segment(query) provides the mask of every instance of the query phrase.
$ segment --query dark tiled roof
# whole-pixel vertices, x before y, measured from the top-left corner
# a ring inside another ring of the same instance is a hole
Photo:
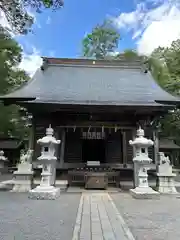
[[[0,98],[15,98],[24,100],[25,98],[34,99],[34,102],[69,104],[96,105],[120,105],[155,106],[159,106],[162,104],[154,102],[157,100],[166,101],[178,101],[180,100],[172,96],[159,87],[157,83],[153,79],[150,73],[145,73],[139,61],[130,62],[124,61],[98,61],[79,59],[66,59],[66,61],[62,59],[46,59],[42,69],[38,69],[32,80],[18,90]]]
[[[159,143],[159,148],[162,149],[178,149],[176,150],[180,149],[180,146],[176,145],[178,144],[175,144],[173,140],[167,139],[161,139]]]
[[[7,139],[5,140],[0,140],[0,149],[4,149],[2,150],[9,149],[16,149],[20,147],[22,143],[21,141],[15,140]]]

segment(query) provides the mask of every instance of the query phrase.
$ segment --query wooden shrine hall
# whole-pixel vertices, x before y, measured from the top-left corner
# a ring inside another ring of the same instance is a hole
[[[107,177],[105,183],[107,185],[114,184],[118,186],[120,178],[127,176],[128,170],[133,172],[133,150],[128,141],[135,137],[136,130],[139,125],[145,129],[146,136],[155,141],[154,147],[150,149],[150,154],[154,162],[157,163],[158,141],[158,135],[155,126],[158,119],[172,109],[179,99],[164,91],[155,81],[146,67],[139,59],[131,60],[131,61],[124,58],[115,61],[109,60],[69,59],[48,58],[44,57],[42,66],[37,71],[32,79],[27,83],[13,92],[0,97],[5,105],[16,104],[21,106],[27,109],[28,113],[32,114],[32,126],[30,140],[30,148],[35,150],[33,159],[34,169],[38,168],[36,159],[40,154],[40,148],[37,144],[37,140],[45,135],[46,128],[51,124],[54,130],[54,136],[62,141],[56,152],[57,156],[57,172],[65,179],[69,180],[69,184],[85,184],[87,188],[95,182],[100,184],[104,173]],[[86,184],[89,172],[99,177],[99,180],[93,180]]]

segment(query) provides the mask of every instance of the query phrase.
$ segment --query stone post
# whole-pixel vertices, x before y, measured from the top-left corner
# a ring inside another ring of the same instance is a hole
[[[170,165],[170,161],[168,157],[165,157],[164,153],[163,152],[159,152],[159,157],[160,161],[159,162],[157,174],[158,178],[158,191],[163,194],[178,194],[178,193],[175,187],[174,182],[174,177],[177,175],[172,172],[172,165]]]
[[[153,145],[153,141],[144,137],[144,130],[140,128],[137,131],[136,138],[132,141],[131,139],[129,142],[130,145],[134,147],[135,153],[133,160],[136,171],[135,174],[135,178],[138,182],[138,186],[134,189],[130,189],[130,191],[131,195],[135,198],[151,198],[159,196],[159,193],[153,190],[148,184],[148,177],[147,170],[149,169],[149,165],[152,161],[153,160],[149,158],[148,153],[148,148]]]
[[[20,162],[17,166],[17,171],[14,171],[13,174],[14,185],[12,191],[15,192],[27,192],[30,190],[31,190],[33,182],[33,175],[34,173],[32,169],[32,158],[33,150],[31,150],[29,149],[26,154],[22,153],[20,157]]]
[[[60,140],[55,140],[57,139],[53,136],[54,130],[53,130],[50,125],[46,130],[46,136],[41,139],[40,139],[36,142],[42,146],[41,156],[37,159],[41,162],[42,166],[41,181],[39,186],[38,186],[34,189],[30,191],[29,192],[29,198],[34,199],[49,199],[49,200],[58,198],[60,194],[60,189],[53,186],[55,179],[56,162],[57,158],[55,155],[55,151],[56,149],[55,145],[60,144]]]

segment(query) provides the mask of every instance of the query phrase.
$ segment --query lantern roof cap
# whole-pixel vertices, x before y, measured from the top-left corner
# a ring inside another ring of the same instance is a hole
[[[56,140],[56,139],[53,135],[54,131],[50,124],[48,128],[46,130],[46,136],[45,136],[37,141],[37,143],[41,145],[52,144],[60,144],[60,140]]]
[[[144,137],[144,131],[140,126],[139,129],[137,131],[137,137],[132,141],[131,139],[129,142],[130,145],[136,146],[149,147],[153,145],[154,144],[152,140],[150,139],[146,139],[148,138]]]

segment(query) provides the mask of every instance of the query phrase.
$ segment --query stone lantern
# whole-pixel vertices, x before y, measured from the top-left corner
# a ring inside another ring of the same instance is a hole
[[[53,186],[55,182],[56,165],[56,161],[57,159],[55,155],[56,149],[56,144],[60,144],[60,140],[56,140],[54,136],[53,135],[54,130],[52,129],[50,124],[50,126],[46,130],[46,136],[41,139],[40,139],[36,142],[41,145],[41,156],[37,158],[39,162],[42,166],[41,181],[39,186],[38,186],[34,189],[30,191],[29,192],[29,198],[34,199],[56,199],[60,194],[60,189],[56,188]]]
[[[4,156],[4,152],[2,149],[0,152],[0,170],[3,170],[5,167],[5,163],[9,160]]]
[[[153,145],[153,141],[144,137],[144,130],[140,128],[137,131],[137,135],[134,141],[130,140],[129,144],[134,147],[135,153],[135,155],[133,159],[134,164],[135,184],[136,188],[135,189],[131,189],[130,192],[134,198],[151,198],[155,196],[159,195],[159,193],[153,190],[148,184],[148,176],[147,171],[149,168],[149,166],[152,161],[153,160],[149,158],[148,153],[148,148]]]

